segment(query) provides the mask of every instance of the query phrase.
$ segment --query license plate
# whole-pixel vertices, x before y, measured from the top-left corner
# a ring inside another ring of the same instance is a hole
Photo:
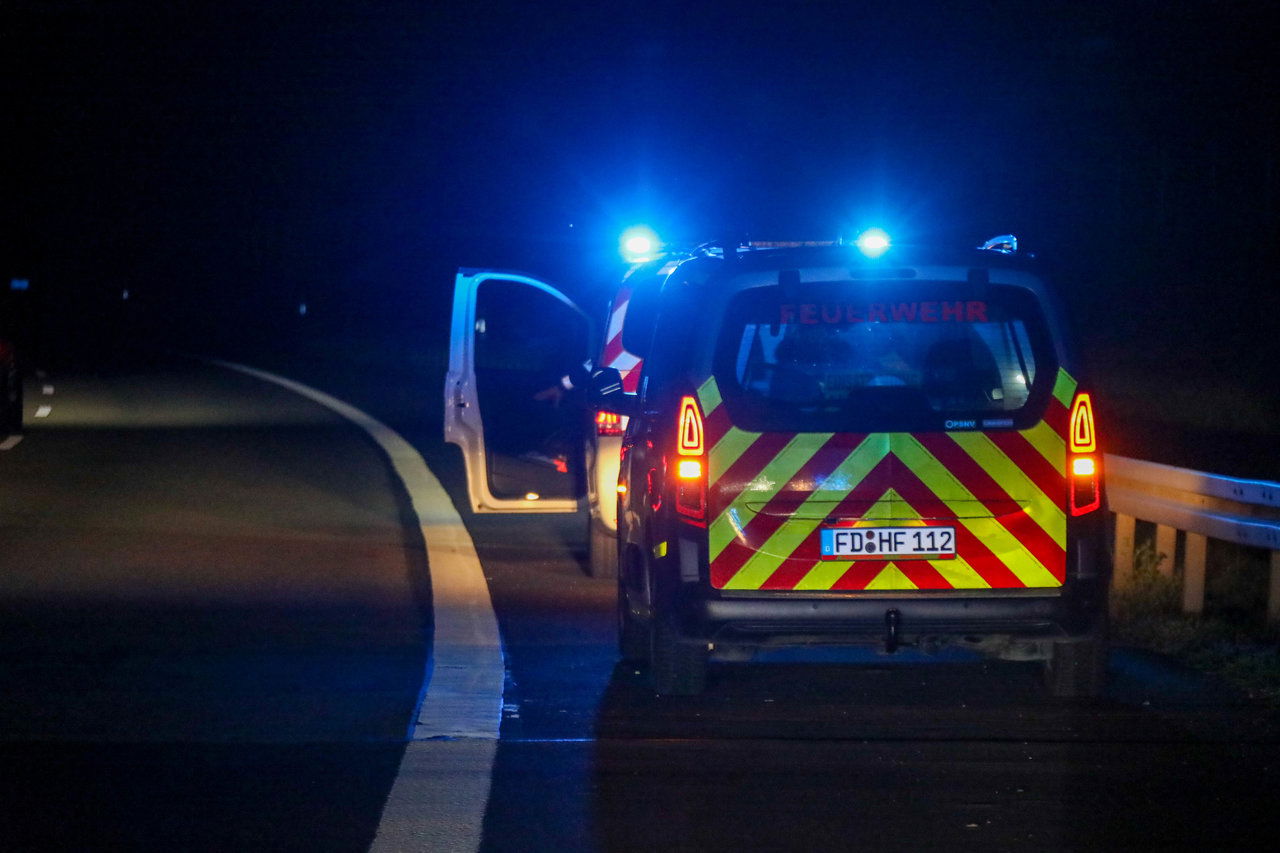
[[[956,557],[956,536],[954,527],[921,526],[903,527],[837,527],[821,527],[821,556],[824,560],[897,559],[903,558],[920,559],[949,559]]]

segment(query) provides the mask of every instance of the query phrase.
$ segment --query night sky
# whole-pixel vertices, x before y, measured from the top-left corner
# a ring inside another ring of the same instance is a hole
[[[98,3],[67,0],[8,0],[4,26],[9,158],[4,260],[10,275],[29,276],[65,304],[126,288],[172,315],[283,311],[303,298],[321,311],[395,312],[405,299],[447,300],[454,265],[508,265],[588,283],[616,278],[618,232],[639,221],[678,241],[748,233],[760,238],[833,237],[875,223],[903,242],[938,240],[966,245],[1007,230],[1057,264],[1087,331],[1106,352],[1157,338],[1196,343],[1197,357],[1255,363],[1280,357],[1276,344],[1276,50],[1260,4],[1067,3],[521,4],[507,2],[425,3]]]

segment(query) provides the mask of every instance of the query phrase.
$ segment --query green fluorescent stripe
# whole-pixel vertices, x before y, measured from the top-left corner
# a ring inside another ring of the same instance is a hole
[[[709,464],[709,484],[714,485],[754,442],[760,437],[761,433],[748,432],[735,427],[731,427],[711,450]]]
[[[1065,471],[1066,447],[1063,437],[1052,429],[1046,422],[1040,421],[1032,428],[1021,431],[1021,435],[1058,471]]]
[[[958,555],[951,559],[929,561],[930,566],[934,568],[944,579],[951,586],[958,589],[990,589],[990,584],[976,570]]]
[[[738,510],[738,517],[745,524],[754,514],[745,508],[747,503],[765,504],[774,497],[794,478],[797,473],[831,437],[832,433],[801,433],[795,435],[765,466],[742,491],[735,495],[729,507],[715,519],[710,530],[711,559],[715,558],[737,535],[729,516],[729,511]]]
[[[1055,501],[1051,499],[1010,459],[984,434],[976,432],[954,432],[949,435],[1015,500],[1026,500],[1031,517],[1063,548],[1066,543],[1066,517],[1063,508]]]
[[[908,440],[901,440],[895,446],[895,454],[932,492],[948,506],[957,517],[957,521],[968,529],[980,540],[1027,586],[1059,586],[1059,582],[1047,568],[1006,528],[994,518],[979,518],[959,517],[969,515],[978,499],[912,436],[905,436]],[[956,501],[941,497],[938,484],[944,480],[953,483],[958,489]],[[953,438],[963,435],[982,435],[979,433],[951,433]],[[1059,508],[1063,529],[1065,536],[1065,517]],[[1037,487],[1033,493],[1044,496]],[[954,501],[968,502],[968,507]],[[1056,539],[1061,543],[1066,539]]]
[[[697,393],[704,416],[708,416],[722,403],[722,396],[719,390],[714,376],[707,379],[698,389]]]
[[[823,521],[822,513],[808,512],[814,503],[837,503],[849,494],[867,475],[888,451],[888,442],[874,442],[869,436],[849,454],[824,482],[823,486],[809,496],[791,519],[783,523],[726,584],[725,589],[756,589],[775,572],[785,559],[809,537]]]
[[[1063,584],[1011,533],[996,518],[968,518],[959,520],[976,538],[980,539],[1005,566],[1028,588],[1048,588],[1059,587]]]
[[[902,570],[895,563],[891,562],[864,587],[868,591],[893,590],[914,590],[918,588]]]
[[[730,508],[716,517],[712,522],[709,528],[709,548],[710,558],[713,562],[730,543],[739,537],[739,533],[734,524],[735,515],[731,515],[734,508]],[[737,513],[736,517],[739,524],[745,524],[748,519],[744,520],[741,513]]]
[[[761,435],[732,427],[711,450],[709,458],[709,468],[708,479],[709,487],[715,485],[724,474]],[[709,536],[711,559],[715,558],[738,534],[733,526],[730,513],[736,507],[732,505],[713,520],[709,528]],[[743,525],[750,518],[740,520]],[[735,495],[735,506],[738,499]]]
[[[1058,374],[1053,391],[1053,396],[1064,406],[1070,406],[1075,391],[1078,383],[1064,368],[1060,368]]]
[[[846,573],[850,566],[850,562],[834,561],[820,561],[813,566],[795,586],[795,590],[816,591],[830,590],[839,579]]]

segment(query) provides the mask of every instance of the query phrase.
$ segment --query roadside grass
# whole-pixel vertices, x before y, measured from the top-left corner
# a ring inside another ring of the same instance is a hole
[[[1200,615],[1186,614],[1181,611],[1182,580],[1180,571],[1161,572],[1161,564],[1173,555],[1157,554],[1151,542],[1142,543],[1136,548],[1134,571],[1130,582],[1112,592],[1112,639],[1168,655],[1204,672],[1214,674],[1237,686],[1249,697],[1280,707],[1280,629],[1265,622],[1266,562],[1246,549],[1231,549],[1212,562],[1206,582],[1206,610]]]

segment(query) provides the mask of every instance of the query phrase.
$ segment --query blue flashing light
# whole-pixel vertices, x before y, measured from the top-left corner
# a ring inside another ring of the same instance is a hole
[[[636,226],[626,230],[622,235],[620,243],[622,257],[629,263],[644,263],[651,260],[661,252],[661,245],[655,232],[646,226]]]
[[[891,246],[890,236],[880,228],[871,228],[861,233],[857,238],[855,243],[861,252],[868,257],[875,258],[886,252]]]

